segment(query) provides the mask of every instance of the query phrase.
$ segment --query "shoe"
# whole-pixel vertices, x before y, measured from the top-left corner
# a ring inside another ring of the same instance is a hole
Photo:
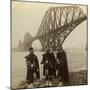
[[[46,86],[50,85],[49,84],[48,80],[47,82],[46,80]]]
[[[61,83],[60,81],[59,86],[62,86],[62,82]]]
[[[28,85],[28,88],[33,88],[33,84],[32,83]]]
[[[49,86],[52,86],[51,80],[49,83]]]

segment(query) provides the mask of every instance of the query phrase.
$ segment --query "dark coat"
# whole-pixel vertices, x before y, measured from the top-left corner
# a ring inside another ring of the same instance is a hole
[[[54,66],[55,66],[57,61],[56,60],[54,54],[55,53],[50,53],[51,55],[51,61],[53,65]]]
[[[58,78],[60,76],[62,79],[64,83],[68,83],[69,81],[69,75],[68,70],[67,57],[65,52],[64,51],[60,51],[62,52],[59,52],[56,54],[57,58],[57,62],[58,62],[57,66],[58,74]]]
[[[53,67],[52,69],[52,73],[56,78],[56,66],[57,62],[53,52],[51,53],[49,54],[51,54],[51,58]]]
[[[39,65],[37,57],[35,54],[30,54],[25,57],[26,58],[27,68],[27,75],[26,80],[30,82],[30,83],[34,81],[34,73],[36,73],[36,78],[38,78],[39,80],[40,76],[39,69]],[[33,68],[32,66],[33,64]]]
[[[52,71],[53,65],[51,58],[51,54],[49,53],[45,53],[44,55],[43,53],[43,58],[41,64],[43,64],[43,75],[46,75],[51,76],[52,75]],[[46,73],[46,71],[47,71],[47,72]]]

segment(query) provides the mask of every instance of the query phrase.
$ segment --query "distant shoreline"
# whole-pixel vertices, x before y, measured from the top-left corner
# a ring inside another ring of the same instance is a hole
[[[68,51],[69,50],[70,51],[74,50],[74,51],[78,50],[76,51],[85,50],[86,52],[86,48],[68,48],[67,50],[67,48],[63,50]],[[13,48],[12,47],[12,51],[15,52],[27,52],[28,50],[21,49]],[[38,51],[44,52],[42,51],[44,50],[40,49],[34,50],[36,49],[33,50],[37,52]]]

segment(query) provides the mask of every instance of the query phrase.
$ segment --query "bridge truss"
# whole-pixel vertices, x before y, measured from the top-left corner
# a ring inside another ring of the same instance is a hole
[[[41,23],[37,33],[35,37],[34,36],[34,40],[39,39],[43,48],[44,49],[48,47],[52,47],[55,51],[60,45],[64,44],[63,43],[66,39],[69,34],[81,23],[87,19],[87,16],[80,7],[74,6],[68,6],[64,7],[52,7],[47,10],[43,18],[42,23]]]

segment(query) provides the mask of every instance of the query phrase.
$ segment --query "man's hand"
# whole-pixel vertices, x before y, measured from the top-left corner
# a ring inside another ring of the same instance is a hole
[[[46,63],[48,63],[48,60],[46,60]]]
[[[59,60],[57,58],[57,64],[59,64]]]
[[[33,66],[35,65],[31,64],[31,68],[33,68]]]

